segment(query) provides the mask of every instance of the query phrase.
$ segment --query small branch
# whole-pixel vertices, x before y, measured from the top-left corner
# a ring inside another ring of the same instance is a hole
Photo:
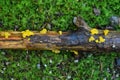
[[[5,36],[0,36],[0,48],[3,49],[19,49],[36,50],[73,50],[90,51],[94,51],[98,52],[107,51],[120,51],[120,32],[114,31],[110,31],[108,35],[106,36],[104,35],[102,30],[99,30],[99,34],[95,35],[91,35],[90,31],[91,29],[85,22],[84,20],[79,17],[74,17],[74,19],[73,21],[75,25],[79,28],[80,28],[80,30],[75,32],[63,32],[62,35],[58,34],[58,33],[53,31],[49,31],[45,34],[41,34],[37,31],[33,31],[34,35],[23,38],[22,33],[23,32],[11,31],[8,33],[12,34],[7,38],[3,37]],[[92,36],[96,39],[98,39],[100,35],[101,36],[105,39],[105,42],[99,43],[94,42],[96,41],[89,42],[90,35],[91,36]],[[1,31],[0,33],[2,33]]]

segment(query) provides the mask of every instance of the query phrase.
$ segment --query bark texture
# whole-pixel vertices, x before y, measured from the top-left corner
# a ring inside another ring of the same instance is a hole
[[[8,32],[12,35],[7,38],[4,38],[4,36],[0,36],[0,49],[18,49],[35,50],[57,50],[73,50],[90,51],[94,51],[98,52],[105,51],[120,51],[120,32],[114,31],[110,31],[108,35],[106,36],[103,35],[103,31],[101,30],[98,31],[101,32],[93,37],[97,38],[102,35],[105,40],[106,41],[102,43],[90,42],[88,41],[90,36],[91,36],[90,31],[91,28],[87,25],[83,19],[79,17],[74,17],[73,21],[74,23],[78,28],[78,30],[71,32],[64,32],[62,33],[64,34],[60,35],[56,32],[52,31],[48,31],[47,34],[45,34],[43,35],[36,31],[32,31],[36,34],[35,35],[24,38],[22,37],[22,33],[20,32],[10,31]]]

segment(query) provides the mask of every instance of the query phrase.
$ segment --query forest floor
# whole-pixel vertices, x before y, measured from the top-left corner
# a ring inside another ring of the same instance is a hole
[[[87,22],[90,27],[103,29],[107,27],[111,28],[115,30],[120,30],[119,23],[116,21],[120,15],[120,5],[119,0],[108,0],[110,1],[104,0],[0,0],[0,30],[2,31],[9,30],[13,30],[22,31],[27,29],[40,31],[42,28],[46,28],[49,30],[56,31],[60,31],[58,30],[64,31],[75,30],[76,28],[72,21],[74,16],[80,16]],[[110,80],[114,79],[115,80],[119,80],[120,78],[119,68],[115,68],[115,59],[120,57],[120,56],[119,52],[101,53],[96,55],[94,52],[94,54],[90,52],[83,52],[78,54],[85,54],[81,58],[68,51],[62,51],[58,54],[54,53],[51,51],[44,51],[36,50],[38,51],[20,50],[0,50],[0,80],[54,80]]]

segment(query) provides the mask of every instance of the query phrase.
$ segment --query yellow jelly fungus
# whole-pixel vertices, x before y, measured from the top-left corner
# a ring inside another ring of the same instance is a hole
[[[59,34],[62,35],[62,31],[59,31]]]
[[[104,30],[104,34],[105,36],[108,35],[109,31],[110,30],[105,29],[107,30]]]
[[[46,34],[47,33],[47,29],[43,28],[40,32],[40,34]]]
[[[100,43],[99,42],[98,38],[97,40],[95,40],[96,43]]]
[[[72,50],[70,51],[72,52],[76,55],[78,55],[78,51]]]
[[[99,36],[99,43],[105,42],[105,39],[101,36]]]
[[[34,35],[34,33],[29,30],[24,30],[26,31],[22,31],[22,35],[24,39],[25,38],[29,36]]]
[[[90,30],[90,31],[92,35],[97,34],[100,32],[96,29],[94,28]]]
[[[96,39],[92,36],[90,36],[89,41],[90,42],[94,41]]]
[[[30,40],[30,38],[27,39]]]
[[[60,50],[52,50],[52,52],[56,53],[60,53]]]
[[[2,31],[1,36],[5,36],[5,38],[8,38],[11,34],[8,32],[3,32]]]

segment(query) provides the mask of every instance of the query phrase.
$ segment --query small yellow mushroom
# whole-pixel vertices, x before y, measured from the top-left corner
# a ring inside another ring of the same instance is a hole
[[[98,38],[97,40],[95,40],[96,43],[100,43],[99,42]]]
[[[47,33],[47,29],[43,28],[40,32],[40,34],[46,34]]]
[[[1,36],[5,36],[3,37],[8,38],[11,34],[8,32],[3,32],[2,31]]]
[[[26,32],[28,35],[29,36],[34,35],[34,33],[28,30],[26,30]]]
[[[99,36],[99,43],[101,43],[105,42],[105,39],[101,36]]]
[[[72,50],[70,51],[72,52],[76,55],[78,55],[78,51]]]
[[[25,33],[23,33],[22,36],[24,38],[26,38],[27,34]]]
[[[107,29],[103,31],[105,36],[108,35],[109,31],[109,29],[108,31]]]
[[[52,52],[56,53],[60,53],[60,50],[52,50]]]
[[[57,32],[61,35],[62,35],[62,31]]]
[[[94,28],[90,30],[90,31],[92,35],[97,34],[100,32],[96,29]]]
[[[97,43],[101,43],[105,42],[105,39],[101,36],[100,35],[98,40],[97,38],[95,41]]]
[[[30,38],[27,39],[30,40]]]
[[[22,35],[24,39],[25,38],[29,36],[34,35],[34,33],[29,30],[24,30],[26,31],[22,31]]]
[[[89,41],[90,42],[94,41],[96,39],[92,36],[90,36]]]

